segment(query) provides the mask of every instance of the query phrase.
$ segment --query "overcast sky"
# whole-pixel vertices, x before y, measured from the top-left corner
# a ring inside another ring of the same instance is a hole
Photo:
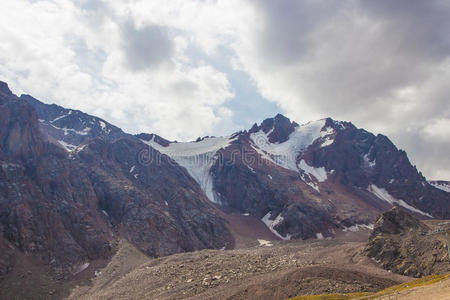
[[[131,133],[154,132],[170,139],[188,140],[205,135],[221,135],[248,128],[253,124],[280,112],[300,123],[329,116],[338,120],[346,120],[373,132],[388,135],[398,147],[406,150],[412,162],[430,179],[450,179],[450,0],[326,0],[248,0],[199,1],[181,0],[117,0],[105,2],[98,0],[0,0],[0,80],[7,81],[14,92],[30,94],[43,101],[81,110],[101,117]]]

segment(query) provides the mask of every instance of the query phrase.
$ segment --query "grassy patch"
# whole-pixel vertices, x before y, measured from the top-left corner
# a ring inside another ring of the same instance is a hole
[[[290,299],[293,300],[336,300],[359,299],[373,299],[379,297],[390,295],[413,288],[425,286],[433,284],[445,279],[450,278],[450,273],[448,274],[427,276],[413,281],[393,286],[385,289],[378,292],[373,293],[367,292],[356,293],[340,294],[328,294],[312,295],[300,296]]]
[[[359,293],[338,294],[328,294],[312,295],[300,296],[293,298],[290,299],[292,300],[341,300],[356,299],[367,296],[371,295],[373,293],[361,292],[357,292]]]
[[[416,280],[387,288],[374,294],[369,296],[369,297],[362,299],[373,299],[373,298],[387,295],[403,291],[414,288],[419,287],[430,285],[438,282],[445,279],[450,278],[450,274],[445,274],[441,275],[432,275],[421,278]]]

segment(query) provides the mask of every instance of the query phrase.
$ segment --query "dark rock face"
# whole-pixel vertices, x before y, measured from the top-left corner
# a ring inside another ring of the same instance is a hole
[[[0,93],[4,94],[6,96],[11,96],[12,94],[11,90],[9,88],[7,83],[0,81]]]
[[[376,260],[384,268],[400,274],[417,277],[439,273],[446,273],[450,271],[448,263],[447,250],[444,240],[434,235],[426,235],[430,228],[417,219],[398,208],[393,209],[381,215],[376,223],[365,250],[368,256]]]
[[[298,125],[297,123],[291,121],[287,118],[281,114],[277,114],[274,118],[269,118],[263,121],[259,127],[256,123],[250,130],[249,133],[257,132],[261,130],[265,133],[271,132],[268,136],[270,143],[281,143],[286,141],[291,133],[293,132]]]
[[[139,139],[123,133],[120,129],[88,115],[35,101],[36,111],[30,104],[30,98],[24,99],[2,91],[0,97],[0,274],[4,275],[14,267],[14,252],[19,251],[35,256],[59,274],[75,272],[85,263],[98,258],[107,258],[112,254],[114,241],[119,237],[125,237],[150,256],[157,256],[206,248],[221,248],[232,243],[232,238],[223,220],[217,216],[217,208],[212,206],[197,184],[185,171],[169,158],[142,143]],[[65,149],[54,140],[60,139],[80,146],[72,149]],[[82,128],[87,124],[91,128],[88,132]],[[53,126],[60,128],[54,131]]]
[[[21,101],[11,100],[9,98],[11,94],[10,93],[0,93],[0,103],[1,107],[0,116],[0,137],[1,153],[19,159],[29,160],[42,153],[44,145],[40,138],[40,133],[35,124],[37,124],[37,118],[33,109]]]

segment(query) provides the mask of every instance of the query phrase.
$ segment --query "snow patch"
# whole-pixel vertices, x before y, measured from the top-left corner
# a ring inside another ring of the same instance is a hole
[[[1,165],[4,170],[7,170],[8,168],[15,169],[20,167],[19,165],[12,163],[8,163],[2,162]]]
[[[130,168],[129,173],[132,173],[135,169],[136,166],[134,165]]]
[[[69,115],[67,114],[68,115],[63,115],[56,118],[49,122],[52,123],[56,122],[56,121],[66,117]]]
[[[304,173],[301,173],[300,176],[303,182],[305,183],[314,189],[319,193],[320,193],[320,190],[317,184],[313,182],[312,181],[308,174]]]
[[[105,131],[106,125],[104,122],[99,120],[99,123],[103,131],[104,129]]]
[[[67,143],[62,140],[58,140],[58,143],[66,149],[66,150],[70,152],[76,149],[77,147],[77,146]]]
[[[90,264],[91,263],[87,262],[83,264],[78,267],[73,274],[75,275],[83,271],[89,267]]]
[[[440,189],[446,192],[450,193],[450,184],[435,182],[429,182],[430,184],[436,188]]]
[[[250,167],[252,166],[246,165],[251,172],[256,174],[256,170],[255,172],[254,168]]]
[[[196,142],[171,143],[166,147],[162,146],[154,141],[155,135],[150,141],[140,140],[143,142],[154,148],[162,153],[167,155],[177,162],[181,166],[185,168],[191,176],[195,179],[211,202],[220,203],[215,198],[213,184],[213,179],[210,172],[210,169],[217,158],[216,154],[218,150],[228,147],[237,137],[231,139],[231,136],[221,137],[207,137],[200,141]]]
[[[343,230],[344,232],[348,232],[348,231],[352,232],[356,232],[362,229],[366,229],[373,230],[374,228],[374,224],[356,224],[349,227],[344,227]]]
[[[311,122],[299,126],[289,135],[288,140],[282,143],[270,143],[269,140],[268,135],[261,130],[255,133],[250,134],[250,138],[254,146],[253,148],[261,154],[260,149],[264,155],[262,157],[271,161],[284,168],[296,171],[298,171],[296,162],[298,155],[307,149],[316,139],[321,137],[321,130],[325,124],[325,120],[318,120],[320,121]]]
[[[368,186],[368,191],[372,193],[379,198],[391,204],[392,205],[399,205],[411,211],[433,218],[430,214],[424,212],[408,204],[404,201],[400,199],[397,199],[390,195],[384,188],[380,188],[373,184],[372,184]]]
[[[273,179],[271,175],[270,174],[266,175],[270,178],[269,179],[273,180],[271,179]]]
[[[243,213],[242,215],[245,216],[249,216],[251,214],[247,213]]]
[[[78,131],[74,129],[70,128],[63,127],[61,128],[56,126],[52,124],[49,124],[56,129],[61,130],[64,132],[64,135],[68,135],[70,131],[71,132],[75,133],[79,135],[88,135],[89,131],[90,133],[91,128],[89,127],[84,128],[82,131]]]
[[[260,154],[263,159],[270,161],[286,169],[300,172],[302,180],[317,191],[320,192],[318,186],[314,181],[322,182],[327,179],[327,173],[324,167],[316,168],[310,166],[303,160],[297,164],[297,158],[315,141],[320,138],[325,139],[320,146],[323,147],[330,145],[334,142],[332,136],[335,132],[334,128],[328,127],[324,128],[326,120],[321,120],[298,126],[289,136],[288,140],[282,143],[270,143],[268,136],[270,132],[266,134],[261,130],[255,133],[250,134],[250,138],[252,143],[252,148]]]
[[[252,148],[260,155],[262,159],[269,161],[275,164],[277,164],[268,153],[263,150],[262,150],[255,145],[251,145]]]
[[[320,146],[322,149],[322,147],[326,147],[334,143],[334,139],[333,139],[329,137],[328,136]]]
[[[260,246],[273,246],[273,245],[271,241],[264,240],[262,239],[258,239],[259,245]]]
[[[273,233],[281,239],[284,240],[289,240],[291,239],[291,235],[289,234],[286,235],[286,237],[284,237],[277,232],[274,227],[275,227],[279,224],[284,220],[280,213],[274,220],[270,220],[271,214],[271,212],[269,212],[261,219],[262,221],[272,232]]]
[[[322,233],[316,233],[316,238],[320,240],[324,238]]]
[[[317,168],[310,166],[303,160],[301,160],[298,165],[299,169],[303,170],[306,174],[314,176],[319,182],[324,182],[326,179],[327,181],[327,173],[324,167]]]
[[[322,129],[320,133],[321,137],[326,137],[335,133],[334,129],[331,127],[327,127],[323,129]]]
[[[322,149],[322,147],[326,147],[334,143],[334,139],[332,136],[335,132],[335,131],[332,127],[328,127],[324,129],[319,133],[324,140],[320,146]]]
[[[370,160],[368,156],[369,155],[368,153],[364,155],[363,158],[365,165],[366,165],[371,168],[375,166],[376,164],[376,159],[375,159],[372,161]]]

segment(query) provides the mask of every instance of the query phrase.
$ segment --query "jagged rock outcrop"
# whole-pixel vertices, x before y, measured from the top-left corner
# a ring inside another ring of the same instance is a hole
[[[365,250],[368,256],[374,259],[384,268],[403,275],[418,277],[439,273],[445,273],[450,271],[450,266],[445,239],[436,235],[428,235],[427,233],[431,231],[429,227],[416,218],[397,207],[396,207],[382,214],[377,221]]]
[[[274,143],[282,143],[288,140],[289,135],[295,130],[295,128],[299,126],[296,122],[292,122],[287,118],[281,114],[277,114],[274,118],[269,118],[264,120],[260,125],[254,124],[249,131],[250,134],[255,133],[261,130],[265,133],[268,134],[268,138],[269,142]]]

